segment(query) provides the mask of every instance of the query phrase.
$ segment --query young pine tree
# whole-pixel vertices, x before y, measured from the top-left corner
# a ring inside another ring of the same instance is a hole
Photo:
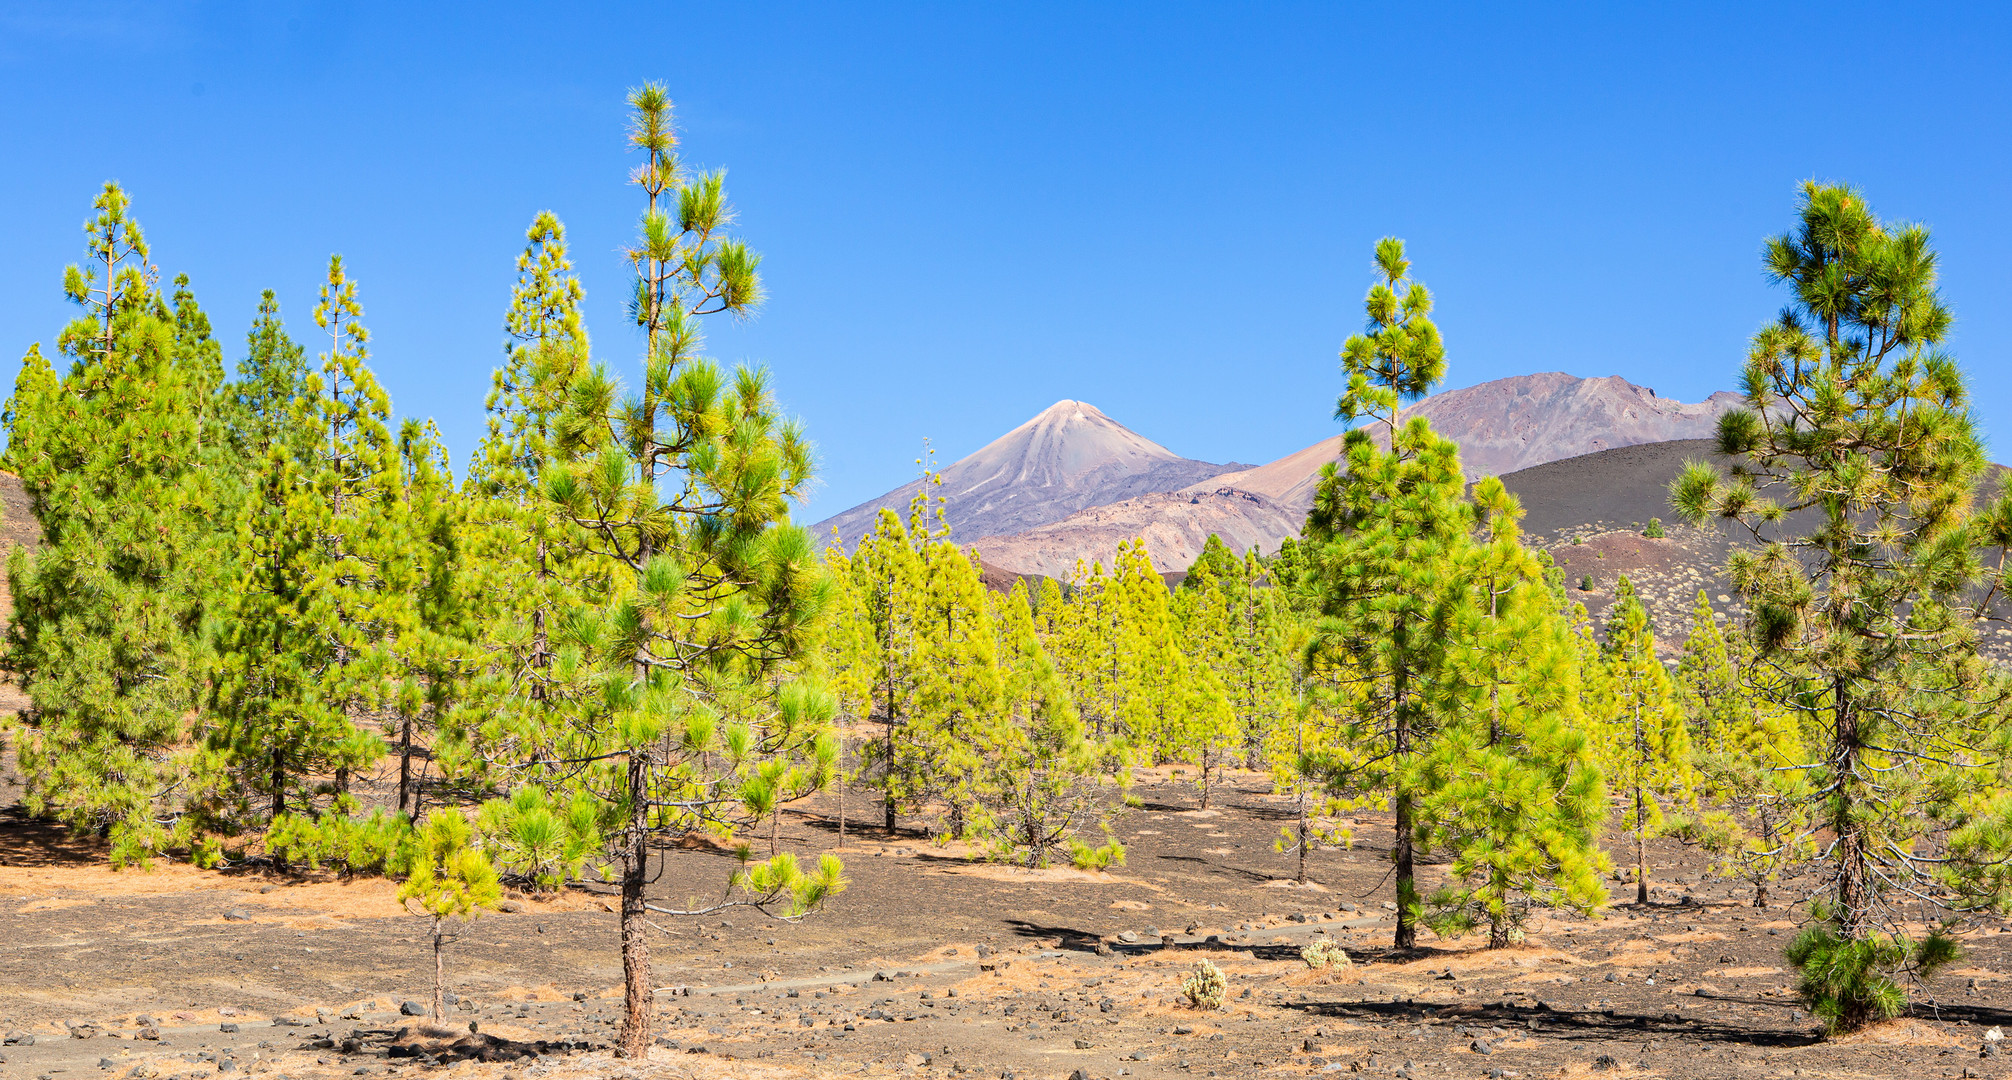
[[[444,1022],[444,950],[448,943],[447,920],[456,918],[469,923],[484,909],[494,907],[502,900],[497,871],[485,852],[476,844],[474,831],[466,816],[458,810],[442,808],[430,814],[413,833],[409,875],[398,891],[399,901],[409,905],[416,902],[421,913],[430,918],[433,965],[432,1019]]]
[[[1595,718],[1603,766],[1610,785],[1624,800],[1621,823],[1634,843],[1637,905],[1650,902],[1645,842],[1662,828],[1665,803],[1694,804],[1697,778],[1687,724],[1671,678],[1656,653],[1653,626],[1625,574],[1618,579],[1615,600],[1609,612],[1604,654],[1610,711]]]
[[[1454,645],[1428,699],[1443,720],[1417,774],[1420,840],[1427,846],[1452,853],[1446,885],[1429,898],[1427,922],[1443,936],[1458,936],[1486,924],[1491,949],[1522,941],[1531,908],[1564,907],[1588,915],[1607,900],[1599,876],[1608,866],[1596,838],[1606,811],[1605,794],[1582,712],[1578,653],[1547,581],[1544,565],[1521,546],[1516,528],[1522,509],[1495,477],[1476,484],[1471,511],[1485,535],[1468,549],[1461,572],[1464,587],[1447,629]]]
[[[1808,865],[1815,857],[1814,839],[1807,827],[1813,801],[1807,776],[1813,763],[1795,712],[1781,706],[1784,685],[1796,679],[1791,670],[1756,664],[1745,633],[1726,633],[1703,591],[1699,593],[1677,671],[1677,685],[1694,737],[1698,788],[1707,809],[1674,826],[1675,835],[1711,853],[1717,873],[1750,883],[1754,908],[1768,907],[1770,885]]]
[[[1057,667],[1041,645],[1024,581],[1016,581],[1010,594],[993,602],[1001,644],[1000,720],[982,757],[976,789],[979,807],[973,826],[977,836],[988,843],[993,857],[1032,867],[1047,866],[1053,857],[1065,857],[1081,869],[1099,869],[1124,860],[1124,850],[1109,828],[1127,774],[1107,777],[1103,767],[1112,749],[1088,736],[1074,709]],[[1102,842],[1084,839],[1094,829]]]
[[[801,497],[812,475],[809,448],[798,425],[781,418],[765,372],[743,369],[729,375],[701,355],[700,321],[711,315],[744,315],[760,304],[759,257],[725,231],[733,216],[720,173],[690,174],[678,160],[669,98],[651,83],[631,93],[631,146],[644,157],[632,177],[646,201],[637,241],[628,254],[636,280],[630,307],[644,340],[641,379],[628,395],[605,370],[584,373],[570,384],[552,457],[540,466],[541,493],[573,527],[560,540],[575,547],[569,558],[607,569],[565,621],[582,679],[599,685],[598,697],[582,699],[566,725],[573,743],[558,761],[590,763],[556,779],[592,790],[612,812],[608,836],[619,871],[625,1010],[619,1048],[632,1059],[648,1052],[653,1011],[648,912],[683,914],[743,903],[783,918],[799,918],[844,886],[839,861],[828,854],[808,872],[787,852],[756,862],[744,840],[727,900],[675,909],[649,902],[653,839],[668,831],[725,834],[748,824],[743,793],[750,778],[768,761],[830,760],[832,696],[807,683],[803,671],[831,593],[807,533],[788,521],[788,500]]]
[[[1826,863],[1816,923],[1790,951],[1812,1011],[1837,1031],[1893,1014],[1905,1000],[1893,978],[1904,971],[1926,976],[1951,958],[1953,945],[1941,932],[1908,941],[1901,905],[1940,888],[1956,889],[1976,905],[2007,901],[2005,801],[1991,799],[2009,701],[2002,681],[1977,654],[1979,547],[2012,543],[2012,503],[2002,501],[1981,516],[1972,507],[1985,462],[1958,365],[1940,349],[1953,319],[1937,290],[1937,261],[1925,227],[1880,222],[1857,190],[1811,182],[1803,186],[1798,227],[1765,246],[1765,271],[1793,293],[1782,315],[1755,335],[1744,372],[1745,407],[1721,418],[1718,449],[1737,461],[1729,473],[1695,462],[1672,485],[1672,504],[1695,521],[1732,521],[1757,543],[1732,558],[1730,574],[1751,610],[1758,654],[1806,673],[1809,686],[1781,703],[1800,712],[1820,742],[1811,787]],[[1947,852],[1924,842],[1932,831],[1950,826]]]

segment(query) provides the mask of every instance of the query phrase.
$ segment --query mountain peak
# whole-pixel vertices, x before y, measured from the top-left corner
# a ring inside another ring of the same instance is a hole
[[[945,500],[945,515],[955,537],[969,539],[1024,530],[1061,519],[1079,510],[1148,493],[1172,490],[1239,467],[1188,460],[1127,428],[1087,402],[1063,398],[975,452],[941,470],[942,485],[935,492]],[[901,511],[916,489],[911,482],[814,525],[813,532],[822,536],[836,528],[842,541],[849,545],[870,530],[882,506]]]

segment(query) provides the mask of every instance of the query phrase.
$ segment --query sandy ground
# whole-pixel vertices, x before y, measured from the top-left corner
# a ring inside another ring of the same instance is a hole
[[[984,865],[914,834],[853,833],[840,848],[829,802],[804,803],[785,820],[784,841],[797,850],[840,850],[851,885],[825,912],[791,925],[746,912],[662,922],[655,943],[659,1043],[648,1062],[617,1059],[609,1050],[620,1013],[616,920],[595,888],[518,899],[464,929],[447,956],[454,1005],[443,1028],[399,1013],[402,1004],[430,1000],[431,957],[424,920],[403,912],[387,882],[201,871],[179,866],[111,873],[92,846],[13,814],[0,818],[0,1033],[0,1078],[441,1075],[472,1078],[877,1076],[1057,1078],[1348,1075],[1431,1077],[1789,1077],[1998,1076],[2011,1070],[1984,1052],[1988,1028],[2006,1023],[2012,938],[2000,923],[1972,924],[1961,969],[1916,992],[1915,1015],[1845,1040],[1823,1043],[1791,997],[1779,950],[1797,926],[1789,908],[1754,909],[1739,886],[1704,878],[1695,853],[1659,845],[1652,905],[1617,905],[1599,919],[1542,918],[1525,945],[1490,953],[1477,940],[1435,941],[1414,956],[1389,955],[1388,818],[1356,816],[1356,848],[1315,852],[1309,887],[1290,882],[1294,861],[1271,847],[1290,810],[1256,775],[1237,775],[1211,811],[1197,812],[1194,787],[1159,775],[1139,787],[1147,805],[1118,822],[1129,862],[1105,874]],[[655,894],[672,901],[717,893],[729,866],[704,850],[666,852]],[[1222,1010],[1195,1011],[1179,999],[1180,977],[1204,957],[1226,973],[1230,998]],[[1354,961],[1345,972],[1311,971],[1297,956],[1317,936],[1341,942]]]

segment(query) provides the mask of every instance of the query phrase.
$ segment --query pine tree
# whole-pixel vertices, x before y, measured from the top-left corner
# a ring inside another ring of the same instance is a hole
[[[422,913],[430,918],[434,966],[432,1017],[437,1022],[444,1022],[444,950],[449,941],[445,924],[450,917],[470,922],[484,909],[497,906],[502,897],[496,869],[482,849],[476,846],[474,829],[460,810],[442,808],[431,813],[413,835],[413,848],[409,875],[397,892],[401,903],[417,902]]]
[[[29,697],[29,706],[12,724],[28,809],[110,837],[115,866],[191,840],[193,822],[186,814],[198,764],[187,750],[190,718],[201,698],[214,598],[233,561],[214,517],[236,498],[220,406],[220,353],[183,277],[171,302],[159,294],[146,240],[119,185],[108,183],[93,204],[98,216],[85,225],[89,262],[65,270],[64,294],[83,311],[57,338],[69,370],[59,376],[37,346],[29,350],[6,410],[6,466],[20,476],[44,542],[38,551],[17,548],[8,562],[14,610],[4,662]]]
[[[1713,854],[1715,872],[1750,883],[1753,907],[1768,907],[1769,886],[1815,857],[1815,847],[1806,824],[1813,801],[1806,777],[1813,762],[1795,713],[1778,705],[1793,674],[1755,664],[1746,635],[1725,633],[1705,594],[1700,590],[1677,672],[1677,686],[1692,732],[1700,792],[1708,809],[1673,825],[1674,835]]]
[[[2008,694],[1976,653],[1978,547],[2012,542],[2012,502],[2002,501],[1981,516],[1973,512],[1974,491],[1985,464],[1956,362],[1939,349],[1954,318],[1937,292],[1937,261],[1925,227],[1881,223],[1853,189],[1811,182],[1803,186],[1798,228],[1767,243],[1766,273],[1794,293],[1781,317],[1755,334],[1744,374],[1745,407],[1721,418],[1718,449],[1737,460],[1729,473],[1695,462],[1672,485],[1672,504],[1699,524],[1717,518],[1741,526],[1759,546],[1735,553],[1728,570],[1751,610],[1759,655],[1807,672],[1808,688],[1781,703],[1802,713],[1821,740],[1812,787],[1827,860],[1815,929],[1790,954],[1806,976],[1846,959],[1865,968],[1852,978],[1805,983],[1805,998],[1834,1031],[1893,1012],[1904,999],[1890,977],[1901,967],[1933,968],[1949,941],[1939,933],[1907,946],[1902,909],[1928,888],[1954,887],[1977,904],[2004,904],[2012,883],[2001,868],[2012,841],[2000,820],[2008,808],[1985,793],[1996,783],[1995,754],[1982,751],[2004,732]],[[1945,855],[1920,842],[1943,824],[1952,826]],[[1797,513],[1815,519],[1806,531],[1794,531]]]
[[[1362,684],[1348,704],[1352,722],[1348,748],[1331,759],[1333,785],[1350,792],[1387,792],[1397,820],[1392,856],[1399,911],[1394,940],[1396,948],[1414,948],[1420,907],[1415,881],[1419,764],[1442,723],[1426,700],[1431,682],[1447,659],[1446,626],[1460,595],[1458,562],[1468,544],[1464,481],[1454,444],[1435,433],[1421,416],[1398,428],[1394,418],[1402,400],[1419,398],[1444,376],[1444,348],[1430,318],[1431,298],[1423,286],[1409,280],[1402,242],[1388,237],[1377,245],[1376,261],[1381,277],[1367,295],[1369,330],[1348,340],[1342,354],[1349,381],[1335,414],[1346,422],[1381,421],[1386,433],[1382,448],[1364,427],[1352,427],[1343,442],[1348,468],[1324,467],[1305,531],[1303,552],[1320,616],[1307,650],[1314,661],[1346,666]]]
[[[1484,536],[1468,548],[1460,574],[1465,586],[1447,630],[1455,646],[1430,693],[1431,709],[1441,717],[1440,729],[1416,776],[1421,844],[1453,853],[1446,886],[1430,897],[1428,922],[1438,934],[1456,936],[1486,923],[1490,949],[1521,941],[1531,906],[1542,905],[1590,913],[1607,900],[1599,879],[1607,864],[1597,845],[1597,833],[1606,811],[1605,795],[1581,708],[1578,654],[1546,580],[1543,564],[1520,545],[1516,524],[1522,510],[1496,477],[1476,484],[1471,508]]]
[[[562,223],[545,211],[529,226],[505,323],[506,358],[487,400],[488,426],[460,494],[467,520],[460,530],[462,591],[481,664],[465,675],[464,708],[447,712],[434,754],[445,778],[470,787],[484,783],[493,763],[538,760],[551,755],[573,710],[558,700],[595,692],[579,675],[578,657],[561,671],[558,621],[584,602],[578,586],[610,571],[587,554],[577,526],[557,511],[540,492],[545,470],[559,452],[560,424],[569,390],[589,366],[589,341],[579,307],[585,295],[570,266]]]
[[[266,289],[261,295],[257,315],[247,335],[247,355],[238,365],[235,380],[231,383],[238,453],[249,471],[262,467],[269,449],[283,443],[296,455],[307,452],[302,440],[312,442],[313,431],[294,423],[293,402],[303,394],[309,373],[302,346],[286,333],[274,291]]]
[[[1109,828],[1125,778],[1105,779],[1102,766],[1111,749],[1088,737],[1073,707],[1058,668],[1042,646],[1024,581],[1017,581],[1008,595],[993,602],[1001,645],[1000,723],[992,728],[975,788],[979,804],[972,831],[989,844],[993,857],[1018,862],[1030,868],[1048,865],[1052,857],[1066,855],[1078,868],[1097,869],[1123,861],[1124,850]],[[1102,837],[1095,846],[1083,838],[1093,827]],[[1059,600],[1059,589],[1048,599]]]
[[[923,782],[911,764],[926,758],[922,751],[908,743],[921,729],[909,723],[923,710],[919,699],[925,674],[922,644],[927,573],[924,550],[943,536],[940,526],[929,523],[931,479],[927,477],[911,502],[907,524],[890,509],[881,510],[874,531],[861,539],[849,562],[853,586],[866,621],[865,639],[860,645],[861,668],[870,668],[870,713],[880,718],[881,736],[860,749],[864,769],[877,773],[882,793],[884,827],[891,836],[895,831],[900,807],[913,804],[922,796]]]
[[[838,859],[827,854],[808,872],[787,852],[756,862],[744,840],[728,899],[672,909],[645,897],[653,837],[668,831],[726,833],[749,823],[745,792],[768,762],[816,763],[809,775],[828,783],[834,699],[802,672],[831,592],[805,530],[788,524],[788,500],[801,497],[811,476],[810,452],[797,424],[781,419],[765,372],[741,368],[730,376],[701,355],[700,320],[715,313],[746,314],[760,304],[759,257],[725,232],[732,218],[720,173],[689,174],[677,158],[669,98],[653,83],[631,93],[631,146],[644,156],[631,178],[646,196],[637,243],[628,253],[636,281],[630,309],[645,337],[642,379],[628,397],[604,370],[585,372],[569,386],[553,458],[540,466],[543,496],[578,529],[562,542],[579,545],[573,556],[609,568],[595,602],[568,613],[566,647],[601,694],[581,701],[568,725],[575,742],[563,760],[601,763],[553,781],[587,786],[611,810],[608,835],[619,868],[625,1006],[620,1051],[640,1059],[651,1043],[650,911],[685,914],[743,903],[785,918],[800,917],[844,886]]]
[[[265,816],[281,836],[296,830],[288,814],[351,813],[349,778],[382,757],[385,743],[367,721],[386,704],[398,673],[395,647],[413,628],[412,591],[416,585],[399,456],[388,425],[389,401],[367,366],[368,340],[354,286],[338,256],[332,258],[315,319],[331,343],[293,405],[293,424],[314,433],[305,446],[271,445],[239,532],[238,547],[246,556],[219,651],[213,694],[216,723],[207,737],[211,750],[223,756],[235,781],[223,795],[230,810],[240,816],[255,814],[254,800],[265,803]]]
[[[1601,763],[1612,788],[1624,798],[1621,825],[1635,841],[1636,903],[1645,906],[1649,901],[1646,843],[1662,826],[1664,803],[1695,804],[1696,775],[1689,732],[1671,678],[1656,653],[1653,626],[1625,574],[1617,581],[1615,601],[1609,611],[1604,656],[1612,710],[1593,718],[1600,725]]]

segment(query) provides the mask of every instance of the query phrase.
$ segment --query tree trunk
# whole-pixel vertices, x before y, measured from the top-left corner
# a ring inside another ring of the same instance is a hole
[[[1648,875],[1645,853],[1645,839],[1644,802],[1642,789],[1638,783],[1635,789],[1635,829],[1637,872],[1637,892],[1636,903],[1641,906],[1646,906],[1649,902]]]
[[[1393,942],[1394,948],[1407,951],[1416,947],[1416,931],[1412,911],[1416,897],[1415,882],[1413,832],[1413,808],[1411,796],[1401,780],[1394,798],[1395,824],[1394,864],[1397,907],[1397,919]],[[1406,674],[1400,666],[1393,676],[1394,732],[1395,756],[1401,767],[1411,752],[1410,714],[1406,704],[1407,684]]]
[[[1841,934],[1848,940],[1862,940],[1871,928],[1873,894],[1864,827],[1857,814],[1859,800],[1861,740],[1857,714],[1846,694],[1845,680],[1839,676],[1833,683],[1835,723],[1829,761],[1836,794],[1831,803],[1830,824],[1835,833],[1834,880],[1835,914]]]
[[[646,775],[646,749],[639,747],[630,749],[626,772],[626,785],[630,808],[622,858],[620,929],[624,980],[625,1015],[620,1037],[622,1057],[642,1061],[651,1042],[651,960],[644,903],[648,852],[647,834],[648,814]]]
[[[404,713],[401,717],[400,771],[398,805],[400,811],[416,818],[416,812],[409,806],[411,782],[411,752],[413,728],[413,717],[408,713]]]
[[[272,771],[271,775],[272,793],[271,807],[272,817],[276,820],[286,812],[285,782],[286,778],[284,749],[275,747],[272,756]]]
[[[1504,948],[1511,944],[1510,935],[1511,925],[1506,911],[1500,914],[1490,913],[1490,936],[1488,949]],[[1506,899],[1508,893],[1509,885],[1506,874],[1497,869],[1491,873],[1491,881],[1497,897]]]
[[[1303,885],[1307,882],[1307,874],[1309,830],[1304,794],[1302,790],[1300,801],[1297,830],[1298,838],[1298,860],[1296,882]]]
[[[436,915],[433,932],[434,975],[432,1011],[434,1020],[438,1023],[444,1023],[444,972],[443,949],[443,919]]]

